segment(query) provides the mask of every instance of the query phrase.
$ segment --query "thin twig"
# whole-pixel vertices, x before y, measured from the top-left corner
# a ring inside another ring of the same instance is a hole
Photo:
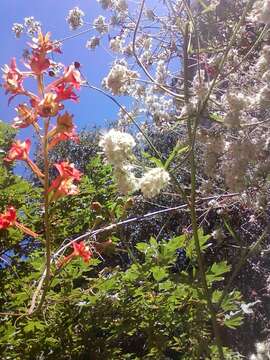
[[[143,12],[145,1],[146,0],[142,0],[139,14],[134,31],[133,35],[132,48],[133,54],[137,62],[140,67],[151,81],[152,83],[161,89],[165,92],[179,100],[183,101],[183,97],[180,95],[170,90],[161,84],[157,82],[154,78],[148,71],[144,65],[139,58],[136,51],[136,39],[139,26]]]

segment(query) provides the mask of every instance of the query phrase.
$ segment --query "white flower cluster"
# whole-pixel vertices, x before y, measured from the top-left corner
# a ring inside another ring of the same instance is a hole
[[[121,37],[120,36],[116,36],[116,37],[111,39],[109,44],[110,48],[112,51],[118,53],[116,52],[121,52],[122,50],[123,41]]]
[[[67,21],[71,30],[75,30],[83,26],[84,22],[83,18],[85,15],[83,11],[78,7],[74,7],[73,9],[69,10],[68,16],[66,17],[66,21]]]
[[[261,149],[260,151],[261,144],[256,142],[256,138],[254,138],[253,141],[246,139],[243,141],[226,141],[224,148],[224,159],[221,170],[224,176],[225,182],[230,189],[234,191],[241,191],[245,189],[245,185],[246,175],[249,167],[251,163],[257,161],[259,156],[261,155]]]
[[[124,12],[128,10],[128,5],[126,0],[114,0],[114,6],[115,10],[122,12]]]
[[[253,13],[252,15],[255,21],[270,25],[270,0],[258,0],[254,5],[253,9]]]
[[[24,31],[31,37],[38,34],[38,33],[41,29],[41,23],[38,21],[32,16],[30,17],[25,17],[24,20],[24,24],[18,23],[14,23],[12,27],[12,30],[17,38],[18,38],[22,35]]]
[[[104,34],[108,32],[109,28],[109,27],[105,20],[105,19],[106,18],[101,15],[94,20],[93,25],[93,26],[97,32],[98,31],[100,34]]]
[[[173,101],[172,99],[167,97],[168,96],[159,96],[154,93],[155,88],[151,87],[147,87],[146,92],[145,90],[144,102],[146,110],[146,112],[150,114],[155,122],[156,123],[158,124],[169,121],[171,118],[171,112],[173,111],[174,107]]]
[[[96,36],[94,36],[90,38],[86,43],[86,45],[85,45],[87,49],[89,49],[93,50],[98,46],[100,45],[100,38]]]
[[[134,156],[132,150],[136,144],[134,139],[130,134],[112,129],[108,133],[104,134],[100,140],[99,145],[103,150],[108,162],[114,166],[114,175],[120,192],[126,194],[141,189],[144,196],[150,198],[158,195],[163,188],[168,184],[170,177],[168,173],[164,169],[158,168],[151,169],[140,178],[138,178],[134,175],[132,161]]]
[[[27,31],[27,34],[31,36],[36,35],[40,30],[41,32],[41,24],[38,20],[37,22],[34,17],[27,17],[25,18],[24,19],[24,25]]]
[[[260,342],[257,343],[255,347],[256,347],[256,354],[252,354],[249,358],[249,360],[265,360],[270,359],[270,344],[269,339],[268,341]]]
[[[162,189],[169,183],[170,177],[167,171],[161,168],[153,168],[144,174],[144,176],[140,179],[139,186],[144,196],[148,198],[151,198],[159,194]]]
[[[136,144],[134,138],[130,134],[123,132],[118,131],[114,129],[112,129],[103,135],[98,145],[102,147],[108,161],[110,163],[118,167],[121,167],[123,163],[127,163],[127,161],[131,159],[132,153],[132,149]]]
[[[137,190],[138,186],[138,180],[132,172],[133,168],[130,162],[133,156],[132,149],[136,144],[134,138],[130,134],[113,129],[103,135],[100,140],[99,145],[103,150],[108,162],[113,165],[114,169],[114,175],[120,192],[126,194],[133,191]]]
[[[156,68],[156,72],[155,76],[156,80],[159,84],[166,84],[166,81],[169,75],[169,73],[167,69],[166,65],[164,61],[158,61]]]
[[[139,183],[138,178],[136,178],[133,172],[133,166],[131,165],[124,165],[126,166],[119,167],[115,167],[114,170],[114,174],[116,182],[118,186],[119,191],[124,194],[127,194],[134,191],[138,190]]]
[[[121,12],[126,11],[127,11],[128,7],[127,2],[126,0],[97,0],[101,5],[103,9],[113,9]]]
[[[216,133],[216,134],[211,133],[207,128],[202,127],[198,133],[198,139],[204,149],[204,158],[203,156],[204,164],[204,168],[205,172],[210,179],[217,177],[217,171],[219,163],[219,159],[220,159],[224,152],[225,144],[224,137],[220,134]],[[213,206],[213,204],[209,202],[209,206]]]
[[[233,111],[238,111],[236,112],[243,110],[246,106],[246,98],[242,93],[238,92],[239,93],[233,92],[228,92],[226,98],[230,108]]]
[[[208,86],[208,82],[204,81],[204,75],[203,71],[198,71],[194,77],[193,81],[192,82],[192,88],[197,98],[196,100],[203,101],[203,100],[207,94],[209,89]],[[194,105],[196,105],[196,101],[194,101]]]
[[[14,23],[12,27],[12,30],[17,38],[19,38],[22,34],[24,30],[24,26],[22,24],[18,23]]]
[[[270,108],[270,86],[269,82],[270,76],[270,72],[269,68],[270,62],[270,47],[269,45],[265,45],[262,50],[262,54],[258,60],[258,61],[255,68],[259,70],[258,72],[259,80],[263,80],[263,85],[259,90],[256,97],[255,96],[254,104],[257,104],[256,103],[262,107],[266,108]]]
[[[126,62],[122,60],[123,61],[114,63],[108,75],[104,78],[102,83],[104,87],[112,92],[112,94],[117,95],[122,95],[127,93],[128,88],[138,77],[138,73],[129,69]]]
[[[113,1],[111,0],[97,0],[97,2],[101,4],[102,8],[106,10],[106,9],[110,9],[113,5]]]
[[[256,65],[256,67],[259,71],[263,71],[264,72],[269,68],[270,62],[270,47],[269,45],[265,45],[262,49],[262,53]]]
[[[142,64],[146,67],[148,67],[153,64],[153,56],[151,51],[150,50],[146,50],[145,52],[144,50],[139,58]]]
[[[231,91],[226,93],[225,100],[229,106],[229,110],[226,114],[224,118],[224,123],[229,127],[234,128],[238,128],[240,127],[242,112],[248,104],[247,99],[244,94],[240,92],[236,93],[236,92]]]

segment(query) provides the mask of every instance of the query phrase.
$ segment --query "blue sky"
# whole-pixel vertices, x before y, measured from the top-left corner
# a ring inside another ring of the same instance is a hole
[[[33,16],[43,24],[43,31],[51,31],[53,39],[59,39],[77,33],[73,31],[70,31],[65,19],[69,10],[77,6],[85,12],[85,21],[92,22],[95,17],[103,13],[101,7],[97,4],[96,0],[82,0],[78,1],[66,0],[2,0],[0,11],[1,20],[0,27],[0,43],[2,47],[0,54],[0,65],[10,62],[10,59],[15,56],[17,60],[17,64],[19,68],[24,69],[24,65],[20,61],[23,49],[28,38],[25,36],[17,40],[11,30],[13,23],[23,23],[24,17]],[[99,86],[102,79],[108,72],[109,64],[113,61],[113,57],[102,46],[93,52],[85,48],[85,42],[95,33],[91,32],[71,40],[64,41],[63,54],[56,59],[66,65],[78,60],[82,66],[82,70],[90,82]],[[79,129],[86,127],[91,127],[97,125],[102,127],[106,127],[107,120],[112,120],[116,118],[116,114],[118,110],[110,100],[101,95],[96,92],[91,92],[87,89],[80,90],[80,104],[74,104],[68,101],[65,104],[66,109],[73,113],[75,121]],[[23,99],[18,97],[8,108],[7,97],[2,89],[0,89],[0,119],[7,122],[11,122],[15,114],[14,106],[19,102],[23,102]]]

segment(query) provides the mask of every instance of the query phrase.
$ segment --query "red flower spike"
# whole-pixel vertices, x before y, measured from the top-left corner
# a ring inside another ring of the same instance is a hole
[[[22,160],[27,161],[29,158],[29,154],[31,143],[30,139],[26,139],[26,141],[22,142],[19,140],[13,143],[7,155],[4,159],[7,162],[12,162],[16,160]]]

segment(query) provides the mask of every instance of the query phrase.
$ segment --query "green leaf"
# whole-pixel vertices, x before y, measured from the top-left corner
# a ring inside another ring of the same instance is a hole
[[[164,279],[164,278],[168,276],[168,274],[165,268],[163,267],[157,266],[155,266],[151,268],[151,271],[155,280],[159,282],[160,281]]]
[[[237,313],[233,315],[226,318],[225,319],[223,324],[231,329],[235,329],[241,325],[242,325],[243,321],[243,315],[241,313]]]
[[[198,229],[198,236],[199,240],[200,248],[202,252],[207,248],[209,247],[209,243],[208,245],[207,242],[211,236],[211,235],[208,234],[204,235],[203,230],[202,228]],[[186,248],[187,256],[192,259],[192,258],[196,257],[196,251],[194,235],[189,242]]]
[[[143,253],[146,253],[149,248],[149,245],[145,243],[137,243],[136,246],[137,250]]]
[[[123,278],[126,281],[131,281],[137,280],[137,279],[141,274],[139,267],[137,264],[132,264],[130,268],[124,273]]]
[[[173,282],[169,280],[167,280],[159,284],[159,291],[163,291],[162,290],[166,291],[171,289],[175,287],[173,286],[175,286]]]
[[[24,328],[24,332],[27,333],[32,332],[36,330],[43,330],[45,326],[45,325],[38,321],[30,321]]]
[[[181,235],[176,237],[175,237],[169,240],[167,244],[165,246],[167,249],[173,252],[174,252],[179,248],[185,247],[184,246],[186,238],[186,236],[185,235]]]
[[[148,160],[154,164],[158,167],[164,168],[163,162],[160,159],[153,156],[146,152],[142,152],[142,155]]]
[[[213,113],[209,114],[209,119],[216,122],[220,123],[224,123],[224,121],[222,117],[222,116],[217,113]]]
[[[227,265],[227,261],[221,261],[223,262],[215,263],[214,263],[208,271],[206,275],[207,281],[210,284],[217,281],[221,281],[224,280],[224,274],[230,271],[231,267],[228,263]]]
[[[149,241],[150,245],[154,248],[158,248],[158,244],[155,238],[153,237],[151,237]]]
[[[178,142],[175,146],[174,148],[167,159],[164,166],[165,169],[168,169],[171,163],[177,155],[179,155],[188,151],[189,150],[189,146],[186,146]]]

